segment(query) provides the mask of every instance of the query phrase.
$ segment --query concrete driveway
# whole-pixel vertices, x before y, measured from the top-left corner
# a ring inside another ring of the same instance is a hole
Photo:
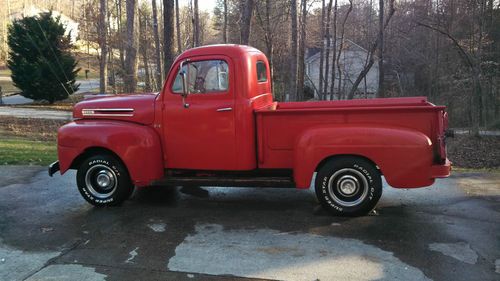
[[[433,187],[416,190],[398,190],[386,187],[375,213],[369,216],[354,218],[331,217],[319,209],[311,191],[244,188],[209,188],[208,199],[182,194],[176,189],[154,187],[137,190],[131,199],[122,206],[113,208],[94,208],[83,201],[75,187],[74,172],[49,179],[44,168],[2,166],[0,172],[0,280],[237,280],[263,279],[301,280],[500,280],[500,176],[484,174],[458,174],[449,179],[438,181]]]

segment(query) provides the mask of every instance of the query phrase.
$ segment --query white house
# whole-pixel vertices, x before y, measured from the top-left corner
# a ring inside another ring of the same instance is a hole
[[[340,74],[336,66],[335,75],[336,75],[333,99],[342,99],[347,95],[358,76],[364,68],[368,54],[367,50],[348,39],[344,39],[341,56],[339,60]],[[315,94],[315,98],[318,98],[320,69],[320,53],[319,49],[308,49],[308,53],[305,61],[306,69],[306,75],[305,79],[306,83],[314,89]],[[360,84],[354,97],[363,98],[373,98],[377,92],[378,88],[378,77],[379,73],[377,64],[375,63]],[[330,99],[331,72],[333,47],[332,45],[330,48],[329,62],[328,89],[322,92],[327,94],[327,98]],[[323,76],[325,75],[326,65],[326,52],[324,52]],[[337,55],[340,48],[340,39],[337,40]]]

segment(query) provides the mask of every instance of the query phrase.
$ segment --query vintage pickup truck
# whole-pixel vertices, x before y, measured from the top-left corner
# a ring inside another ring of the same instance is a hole
[[[237,45],[214,45],[187,50],[176,59],[160,93],[109,96],[85,100],[75,105],[73,113],[74,121],[61,127],[58,132],[58,161],[49,166],[50,176],[60,170],[62,175],[69,169],[77,169],[76,181],[79,191],[86,200],[96,206],[118,205],[128,198],[136,186],[203,186],[290,187],[309,189],[313,180],[317,197],[322,206],[335,215],[362,215],[373,209],[382,194],[382,174],[390,186],[401,188],[429,187],[437,178],[449,176],[451,167],[446,155],[445,134],[447,127],[447,114],[444,107],[431,104],[423,97],[307,102],[274,102],[273,98],[268,60],[263,53],[252,47]]]

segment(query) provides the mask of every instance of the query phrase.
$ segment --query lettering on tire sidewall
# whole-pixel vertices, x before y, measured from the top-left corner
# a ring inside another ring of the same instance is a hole
[[[96,159],[89,162],[88,163],[88,167],[90,170],[90,167],[98,164],[103,165],[104,165],[111,168],[115,173],[118,178],[117,179],[119,183],[119,181],[120,173],[115,165],[114,165],[108,161],[103,159]],[[114,201],[114,198],[112,197],[107,198],[103,199],[97,198],[90,194],[89,190],[88,192],[86,185],[82,189],[86,197],[90,200],[97,203],[102,204],[110,203]]]
[[[321,190],[322,196],[327,204],[336,210],[340,212],[344,211],[344,206],[335,203],[330,196],[328,192],[328,183],[331,176],[333,175],[334,171],[332,171],[329,175],[325,176],[321,179]],[[375,198],[374,178],[366,168],[361,165],[357,164],[353,164],[352,167],[357,170],[363,174],[367,181],[369,186],[368,195],[365,200],[358,205],[352,207],[357,207],[364,204],[366,200],[371,201]]]

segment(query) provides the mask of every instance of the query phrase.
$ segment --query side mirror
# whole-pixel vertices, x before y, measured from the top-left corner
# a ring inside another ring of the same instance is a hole
[[[182,61],[180,64],[180,73],[182,80],[182,86],[183,90],[181,95],[182,97],[182,101],[185,108],[188,108],[189,106],[190,105],[186,103],[185,99],[189,94],[188,79],[186,71],[183,70],[183,68],[184,64],[188,61]]]

